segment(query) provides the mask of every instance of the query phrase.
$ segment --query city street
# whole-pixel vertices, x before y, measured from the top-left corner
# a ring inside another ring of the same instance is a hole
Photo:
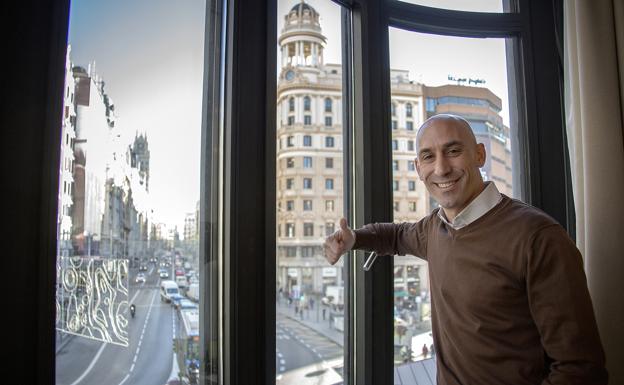
[[[159,280],[155,267],[151,265],[145,275],[147,279],[145,283],[134,284],[135,271],[130,274],[130,283],[129,302],[136,304],[136,314],[134,318],[129,317],[129,346],[125,347],[104,343],[78,336],[64,336],[64,343],[61,349],[57,351],[56,370],[56,384],[63,385],[94,384],[124,384],[161,385],[166,383],[170,377],[173,358],[173,347],[172,343],[174,322],[174,312],[169,304],[161,302],[158,288]]]

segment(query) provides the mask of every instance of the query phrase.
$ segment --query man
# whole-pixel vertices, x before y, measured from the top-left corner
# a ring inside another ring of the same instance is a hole
[[[499,193],[493,182],[484,183],[479,170],[486,160],[485,146],[477,143],[468,123],[462,118],[451,115],[436,115],[425,122],[418,131],[416,167],[420,178],[441,207],[416,223],[382,223],[370,224],[354,231],[348,227],[344,217],[340,222],[340,229],[326,239],[324,246],[326,257],[331,264],[336,263],[341,255],[352,249],[374,250],[380,255],[408,254],[418,256],[428,261],[432,302],[432,324],[437,364],[437,382],[444,385],[520,384],[607,384],[605,360],[587,287],[580,253],[563,228],[540,210]]]

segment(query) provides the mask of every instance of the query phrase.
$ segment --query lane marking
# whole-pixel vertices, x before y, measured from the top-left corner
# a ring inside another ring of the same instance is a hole
[[[71,384],[71,385],[75,385],[81,382],[91,370],[99,358],[104,349],[107,345],[106,343],[102,343],[102,344],[98,351],[96,355],[90,364],[80,377]]]
[[[120,385],[124,384],[127,379],[129,378],[129,374],[126,374],[126,375],[123,379],[118,385]]]

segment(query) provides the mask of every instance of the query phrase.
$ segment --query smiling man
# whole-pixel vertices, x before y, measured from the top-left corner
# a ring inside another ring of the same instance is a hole
[[[375,250],[379,255],[415,255],[428,261],[432,302],[432,324],[437,364],[437,382],[442,385],[527,384],[607,384],[605,360],[588,291],[580,253],[563,228],[554,220],[540,210],[499,193],[493,182],[483,182],[479,168],[485,164],[486,152],[483,144],[478,144],[469,125],[463,118],[452,115],[436,115],[425,122],[418,131],[416,167],[420,178],[441,207],[416,223],[375,223],[356,230],[350,229],[344,217],[340,222],[340,229],[326,239],[324,246],[326,258],[332,265],[351,249]]]

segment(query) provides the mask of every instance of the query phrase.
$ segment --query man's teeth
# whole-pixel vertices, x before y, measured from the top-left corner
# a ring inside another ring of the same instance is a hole
[[[436,184],[441,188],[446,188],[451,186],[455,184],[456,182],[457,181],[452,181],[454,182],[440,183]]]

